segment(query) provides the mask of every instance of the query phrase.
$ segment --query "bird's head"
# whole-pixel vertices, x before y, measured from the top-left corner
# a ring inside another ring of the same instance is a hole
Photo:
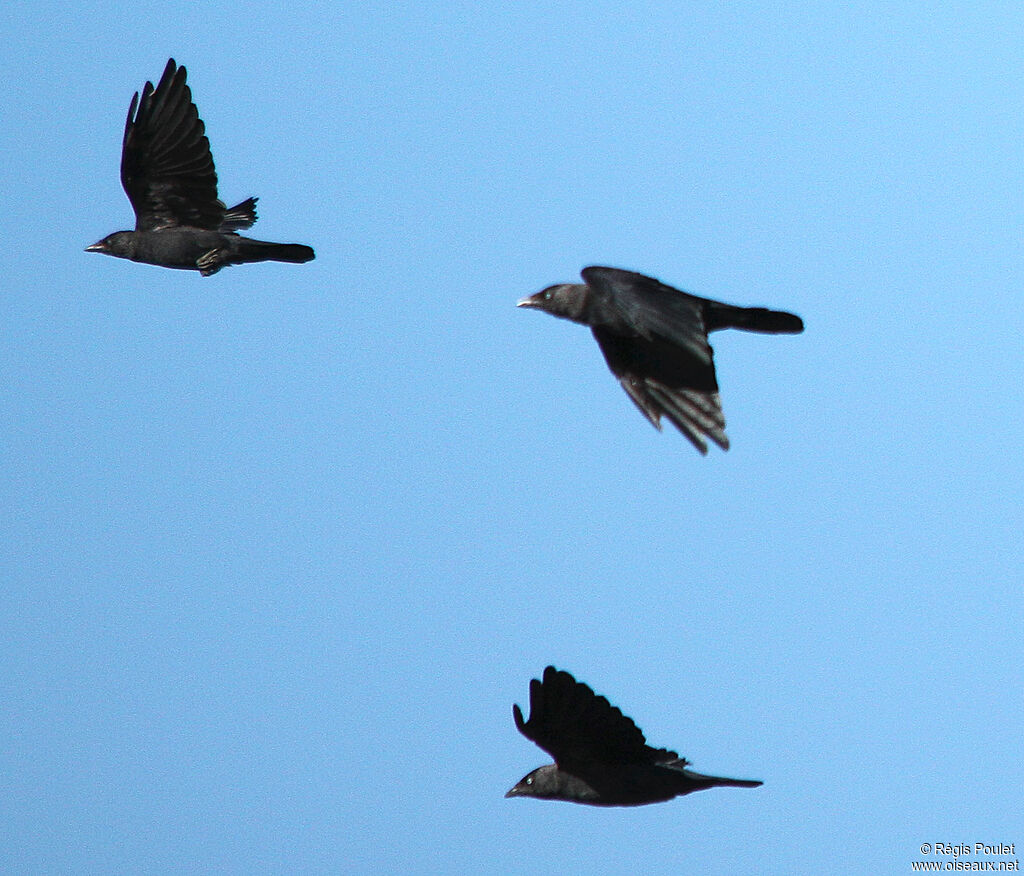
[[[542,310],[556,316],[578,322],[583,321],[582,317],[588,300],[589,287],[583,284],[570,284],[566,283],[550,286],[531,296],[522,299],[517,302],[517,307],[526,307]]]
[[[516,797],[561,798],[564,790],[563,774],[558,769],[555,763],[536,768],[522,779],[505,794],[506,798]]]
[[[122,257],[130,257],[133,250],[133,240],[131,232],[120,231],[109,235],[101,240],[85,248],[84,252],[97,252]]]

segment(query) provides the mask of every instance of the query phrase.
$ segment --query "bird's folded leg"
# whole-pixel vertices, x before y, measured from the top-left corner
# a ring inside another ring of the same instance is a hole
[[[196,261],[196,265],[200,272],[204,277],[213,275],[223,267],[229,263],[227,258],[228,254],[227,250],[219,248],[215,248],[205,253]]]

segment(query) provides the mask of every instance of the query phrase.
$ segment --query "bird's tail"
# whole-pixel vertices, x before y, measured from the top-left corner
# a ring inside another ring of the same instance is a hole
[[[242,230],[251,227],[258,219],[255,207],[258,198],[251,197],[229,209],[225,213],[220,226],[220,230],[225,232]]]
[[[303,263],[313,260],[316,255],[311,247],[299,244],[286,244],[261,241],[245,238],[241,238],[238,250],[238,263],[273,261],[292,263]]]
[[[717,787],[730,787],[753,788],[761,786],[764,782],[757,780],[748,780],[711,776],[700,774],[687,769],[682,770],[689,779],[700,783],[704,788]]]
[[[729,328],[735,328],[754,332],[775,334],[780,333],[800,333],[805,328],[802,319],[794,314],[757,307],[741,307],[715,302],[704,310],[707,331]]]

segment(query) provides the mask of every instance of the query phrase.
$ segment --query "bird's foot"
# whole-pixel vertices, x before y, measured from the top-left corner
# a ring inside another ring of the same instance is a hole
[[[206,277],[214,274],[227,264],[227,251],[223,249],[213,249],[203,254],[197,261],[196,265],[202,276]]]

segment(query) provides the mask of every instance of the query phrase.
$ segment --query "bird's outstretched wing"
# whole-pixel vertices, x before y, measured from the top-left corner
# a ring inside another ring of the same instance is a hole
[[[676,753],[665,749],[655,749],[647,745],[643,734],[633,721],[587,685],[576,681],[572,675],[549,666],[545,669],[542,681],[530,680],[530,718],[526,722],[518,705],[513,706],[514,721],[521,733],[551,755],[560,769],[578,775],[585,775],[595,767],[682,761]]]
[[[205,129],[186,83],[186,70],[170,59],[156,88],[148,80],[140,97],[138,93],[133,97],[125,124],[121,166],[122,184],[136,214],[136,231],[147,231],[179,226],[218,230],[225,218],[225,205],[217,198],[217,177]]]
[[[702,454],[707,452],[707,438],[727,450],[729,446],[719,395],[712,350],[707,337],[706,310],[713,302],[685,293],[642,274],[610,267],[587,267],[581,274],[594,295],[590,310],[592,330],[609,367],[635,405],[656,428],[661,429],[661,416],[666,416]]]
[[[627,337],[595,327],[593,333],[610,369],[635,405],[656,428],[661,429],[661,415],[666,416],[703,455],[708,449],[706,438],[710,438],[723,449],[728,449],[729,444],[713,365],[702,365],[659,336],[645,338],[641,336]]]

